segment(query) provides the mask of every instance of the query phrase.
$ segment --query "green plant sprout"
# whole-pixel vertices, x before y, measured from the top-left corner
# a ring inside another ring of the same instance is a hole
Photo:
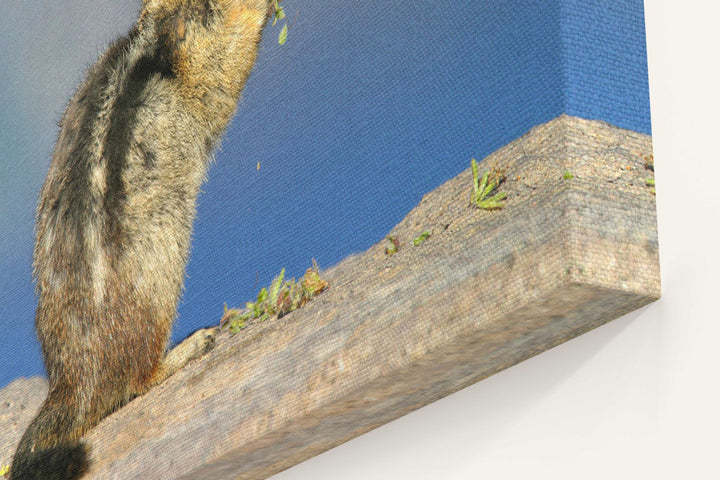
[[[400,243],[398,237],[396,236],[387,236],[386,238],[390,243],[390,245],[386,246],[385,250],[385,254],[389,256],[390,256],[398,252],[400,247]]]
[[[506,199],[507,195],[504,191],[490,196],[505,179],[504,175],[499,172],[493,172],[492,176],[490,170],[485,170],[480,178],[476,160],[473,158],[471,162],[473,181],[473,191],[471,203],[484,210],[494,210],[501,209],[505,206],[501,202]]]
[[[0,476],[4,476],[3,477],[9,473],[9,469],[10,469],[9,465],[3,465],[1,466],[0,467]]]
[[[413,241],[413,246],[418,246],[425,242],[431,235],[427,230],[421,233],[420,236],[416,237]]]
[[[566,170],[563,175],[563,179],[565,180],[569,180],[574,179],[574,175],[568,170]]]
[[[278,20],[284,20],[286,17],[283,7],[279,5],[282,0],[273,0],[273,20],[272,25],[274,26]],[[286,21],[279,34],[278,41],[279,45],[284,45],[287,39],[288,25]]]
[[[654,157],[652,153],[643,157],[645,161],[644,164],[645,169],[654,172]],[[651,187],[650,192],[654,195],[656,194],[655,185],[655,178],[647,178],[646,181],[646,186]]]
[[[286,314],[303,306],[315,296],[328,288],[329,284],[320,277],[317,265],[313,260],[313,267],[308,269],[302,278],[297,282],[293,279],[287,281],[284,279],[285,271],[284,267],[268,288],[262,288],[254,302],[247,302],[244,309],[229,309],[224,304],[224,313],[220,323],[221,328],[227,326],[231,334],[235,334],[246,327],[246,323],[251,319],[258,319],[262,322],[274,316],[282,317]]]

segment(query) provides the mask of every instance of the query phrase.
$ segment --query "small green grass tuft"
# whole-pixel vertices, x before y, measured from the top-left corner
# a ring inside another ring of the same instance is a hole
[[[644,164],[645,169],[654,172],[654,158],[653,154],[648,154],[643,157],[645,161]],[[656,193],[655,186],[655,182],[654,178],[647,178],[646,181],[646,186],[650,187],[650,191],[654,196]]]
[[[566,180],[570,180],[574,179],[574,175],[568,170],[566,170],[563,175],[563,179]]]
[[[0,467],[0,476],[6,476],[9,472],[10,468],[9,465],[3,465],[1,466]]]
[[[428,231],[423,231],[420,235],[413,240],[413,244],[414,246],[418,246],[425,242],[431,235]]]
[[[488,210],[494,210],[501,209],[505,206],[501,202],[506,199],[507,195],[505,192],[496,193],[491,196],[497,189],[500,184],[504,182],[506,176],[499,170],[495,169],[491,172],[490,170],[485,170],[480,178],[477,162],[474,158],[471,161],[473,181],[473,191],[471,203],[481,209]]]
[[[247,302],[244,308],[228,309],[226,304],[224,308],[224,313],[220,323],[221,327],[228,327],[231,334],[235,334],[246,327],[247,322],[251,319],[257,319],[264,321],[274,316],[280,317],[303,306],[315,296],[329,287],[329,283],[320,277],[317,265],[313,260],[313,267],[308,269],[302,278],[297,283],[294,279],[284,280],[285,268],[276,276],[268,288],[262,288],[254,302]]]
[[[387,236],[386,239],[391,243],[385,249],[385,254],[389,256],[390,256],[398,252],[401,246],[399,240],[397,236]]]
[[[655,180],[654,178],[650,178],[646,180],[646,186],[651,187],[650,190],[650,192],[654,195],[656,194],[655,185]]]

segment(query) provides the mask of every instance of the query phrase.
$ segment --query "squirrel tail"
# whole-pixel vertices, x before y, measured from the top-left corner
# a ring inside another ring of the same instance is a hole
[[[10,470],[10,480],[76,480],[87,472],[89,464],[87,446],[78,440],[86,428],[77,402],[68,401],[68,395],[58,388],[52,390],[23,436],[16,451]]]

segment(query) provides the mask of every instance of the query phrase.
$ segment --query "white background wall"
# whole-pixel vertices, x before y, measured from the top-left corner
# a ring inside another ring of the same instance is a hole
[[[278,480],[429,479],[703,479],[720,478],[719,446],[720,418],[720,315],[718,305],[720,298],[720,144],[720,62],[718,25],[720,6],[706,0],[646,0],[646,10],[654,149],[655,153],[663,299],[651,305],[299,465],[274,477]]]

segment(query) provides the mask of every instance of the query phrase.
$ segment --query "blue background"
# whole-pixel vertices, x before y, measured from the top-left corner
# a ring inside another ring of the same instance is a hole
[[[284,0],[292,27],[286,45],[277,45],[278,26],[267,29],[257,65],[201,194],[185,291],[173,337],[177,342],[194,329],[218,323],[225,303],[234,307],[249,300],[285,266],[289,276],[301,276],[314,257],[325,268],[381,240],[428,192],[468,167],[471,157],[480,159],[535,126],[563,113],[605,121],[635,131],[651,133],[642,0],[451,2],[447,1],[303,2]],[[53,67],[62,69],[64,55],[38,54],[38,69],[27,71],[28,47],[50,49],[73,33],[58,30],[48,45],[29,34],[21,26],[53,21],[51,16],[39,18],[25,2],[11,0],[0,7],[0,15],[11,29],[0,29],[0,57],[7,67],[0,75],[0,180],[0,353],[0,388],[16,377],[43,374],[41,354],[33,332],[34,297],[31,270],[33,212],[56,132],[52,127],[83,70],[79,66],[67,74],[68,87],[54,88]],[[94,39],[127,30],[139,5],[125,0],[103,9],[101,3],[76,2],[94,10],[73,28],[99,32]],[[88,37],[81,36],[57,49],[64,53]],[[95,55],[79,55],[87,64]]]

